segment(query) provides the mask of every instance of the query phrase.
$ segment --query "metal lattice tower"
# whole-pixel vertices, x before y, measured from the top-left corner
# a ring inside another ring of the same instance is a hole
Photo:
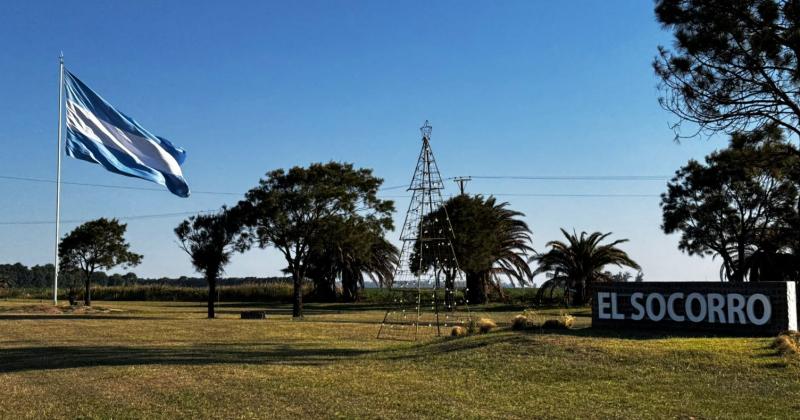
[[[393,297],[393,308],[387,311],[378,334],[378,338],[416,340],[419,335],[436,335],[448,334],[447,328],[466,324],[470,320],[469,309],[465,296],[466,284],[463,274],[459,268],[452,242],[454,232],[445,208],[441,192],[445,188],[430,145],[431,127],[428,121],[420,128],[422,136],[422,146],[412,180],[408,189],[412,194],[400,237],[402,244],[400,258],[391,286]],[[459,293],[458,287],[465,288],[464,293]]]

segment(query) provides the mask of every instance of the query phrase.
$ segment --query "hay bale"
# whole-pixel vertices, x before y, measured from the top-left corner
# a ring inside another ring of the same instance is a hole
[[[492,320],[488,318],[482,318],[477,321],[476,325],[480,333],[487,333],[491,331],[493,329],[497,327],[497,324]]]
[[[452,328],[451,332],[451,336],[454,337],[462,337],[467,335],[468,334],[467,329],[461,326],[456,326]]]

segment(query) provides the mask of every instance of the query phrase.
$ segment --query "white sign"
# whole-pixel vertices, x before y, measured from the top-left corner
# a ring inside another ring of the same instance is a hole
[[[639,292],[632,293],[630,297],[630,305],[633,310],[630,314],[620,313],[618,296],[617,292],[597,292],[598,319],[621,320],[630,319],[635,321],[646,320],[657,322],[664,320],[679,322],[764,325],[770,322],[772,315],[772,307],[769,297],[760,293],[751,294],[747,296],[739,293],[700,293],[694,292],[686,295],[682,292],[676,292],[666,295],[656,292],[643,293]]]

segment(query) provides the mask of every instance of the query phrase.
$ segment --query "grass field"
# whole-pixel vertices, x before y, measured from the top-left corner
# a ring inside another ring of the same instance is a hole
[[[269,320],[238,320],[239,310],[265,307],[257,305],[222,304],[220,319],[205,320],[203,303],[159,302],[95,302],[95,306],[107,309],[93,313],[50,314],[30,301],[0,301],[0,415],[4,418],[172,418],[176,417],[261,418],[415,418],[479,418],[655,418],[791,418],[800,414],[800,361],[775,355],[768,338],[673,338],[655,335],[627,336],[584,328],[558,333],[512,332],[506,324],[518,312],[496,307],[485,314],[502,324],[495,332],[463,338],[426,339],[415,343],[374,339],[384,311],[369,306],[309,305],[305,321],[291,321],[288,306],[271,306]],[[578,327],[586,327],[590,321],[585,311],[578,314]]]

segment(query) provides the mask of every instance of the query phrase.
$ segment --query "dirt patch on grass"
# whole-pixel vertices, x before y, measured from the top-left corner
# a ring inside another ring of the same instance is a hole
[[[48,304],[36,304],[32,305],[28,305],[4,308],[0,309],[0,312],[11,314],[30,314],[53,315],[58,315],[75,314],[79,315],[98,314],[102,314],[123,313],[123,310],[100,306],[56,306]]]

